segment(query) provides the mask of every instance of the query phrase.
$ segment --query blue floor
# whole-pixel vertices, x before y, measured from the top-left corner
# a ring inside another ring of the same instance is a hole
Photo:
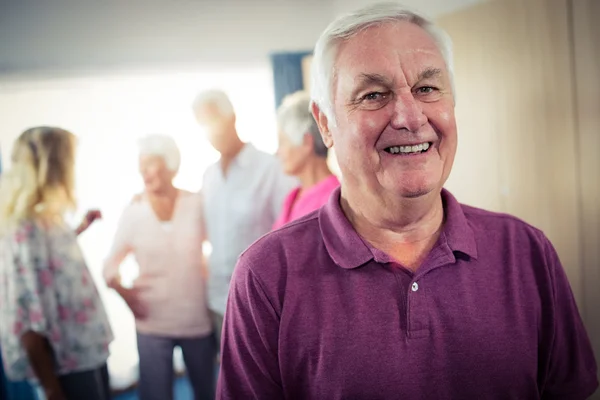
[[[26,382],[12,383],[8,384],[6,388],[2,381],[0,383],[0,400],[10,399],[11,400],[32,400],[35,398],[30,386]],[[186,377],[182,377],[175,380],[174,391],[174,400],[193,400],[193,394],[188,380]],[[137,391],[135,390],[113,397],[113,400],[138,400]],[[4,391],[8,387],[8,392]]]
[[[188,379],[185,377],[181,377],[176,380],[175,385],[175,391],[174,400],[193,400],[193,394]],[[113,397],[113,400],[138,400],[137,391],[132,391]]]

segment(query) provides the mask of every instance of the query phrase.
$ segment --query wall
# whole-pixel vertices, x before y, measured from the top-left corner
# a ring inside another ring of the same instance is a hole
[[[459,127],[459,149],[454,170],[448,185],[464,202],[516,215],[542,229],[555,245],[566,271],[596,353],[600,355],[600,269],[600,133],[600,51],[599,36],[600,2],[593,0],[498,0],[474,6],[439,19],[454,39],[458,101],[456,110]]]
[[[579,134],[578,153],[580,173],[579,180],[581,197],[580,201],[581,209],[580,213],[583,277],[583,295],[584,316],[587,328],[595,348],[595,354],[600,357],[600,185],[600,158],[598,154],[600,150],[600,77],[597,73],[600,69],[600,27],[600,0],[572,0],[572,19],[574,74],[576,85],[576,121]],[[599,393],[596,398],[600,398]]]
[[[567,0],[500,0],[478,5],[440,19],[454,40],[455,50],[457,99],[457,115],[460,139],[456,165],[448,185],[463,201],[490,209],[511,213],[542,229],[555,245],[565,267],[578,302],[582,303],[582,275],[580,245],[577,147],[578,143],[574,113],[574,87],[572,81]]]
[[[437,17],[454,12],[460,9],[489,0],[401,0],[400,2],[406,6],[413,8],[431,17]],[[333,0],[333,11],[336,16],[353,10],[366,5],[376,3],[383,0]]]

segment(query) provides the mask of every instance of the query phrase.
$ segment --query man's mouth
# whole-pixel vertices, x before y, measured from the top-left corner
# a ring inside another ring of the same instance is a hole
[[[383,149],[390,154],[409,155],[424,153],[428,151],[433,144],[430,142],[426,142],[419,144],[415,145],[399,146],[393,146]]]

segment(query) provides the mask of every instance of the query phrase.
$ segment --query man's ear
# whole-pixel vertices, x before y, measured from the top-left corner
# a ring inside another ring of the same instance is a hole
[[[322,112],[318,105],[314,102],[312,102],[311,107],[312,114],[319,128],[323,141],[327,148],[332,148],[334,144],[332,136],[330,130],[329,131],[328,119],[324,112]]]

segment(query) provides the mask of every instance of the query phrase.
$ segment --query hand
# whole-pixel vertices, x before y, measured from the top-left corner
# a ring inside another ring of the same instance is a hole
[[[148,315],[148,310],[146,305],[140,298],[140,294],[144,289],[137,287],[129,288],[120,288],[119,293],[131,310],[135,318],[141,320],[145,319]]]
[[[100,210],[94,209],[90,210],[89,209],[84,218],[84,223],[88,223],[87,224],[89,227],[93,222],[102,218],[102,214]]]
[[[100,210],[93,209],[88,211],[84,217],[83,220],[79,226],[76,230],[76,232],[78,235],[82,233],[89,228],[93,222],[97,220],[102,218],[102,215]]]
[[[44,388],[44,394],[46,398],[46,400],[67,400],[67,398],[62,389],[58,381],[50,387]]]

